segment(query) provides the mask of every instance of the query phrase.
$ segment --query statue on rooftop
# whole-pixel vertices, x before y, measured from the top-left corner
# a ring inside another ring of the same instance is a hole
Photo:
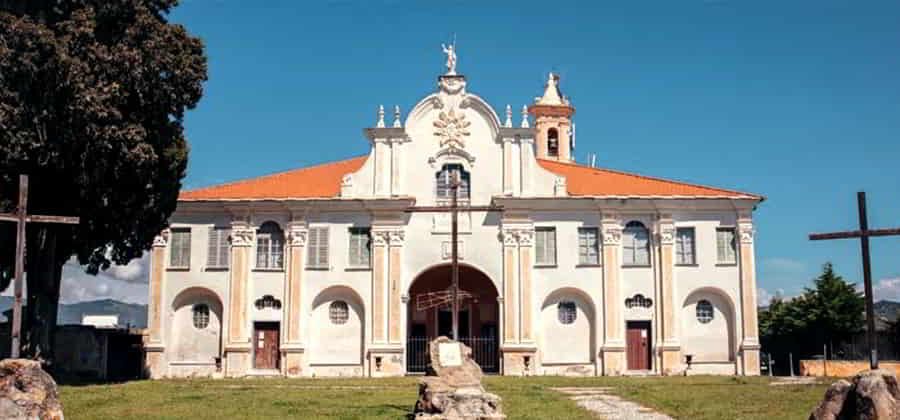
[[[447,54],[447,60],[446,65],[448,70],[446,74],[449,75],[456,75],[456,71],[457,57],[455,50],[455,44],[451,44],[448,46],[442,43],[442,48],[444,53]]]

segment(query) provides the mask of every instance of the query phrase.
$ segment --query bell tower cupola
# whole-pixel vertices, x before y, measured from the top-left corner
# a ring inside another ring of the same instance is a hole
[[[528,107],[528,113],[534,117],[534,123],[536,152],[537,158],[569,162],[573,161],[574,151],[574,145],[572,119],[575,109],[569,102],[568,98],[564,97],[559,88],[559,76],[550,72],[543,96],[536,98],[534,103]]]

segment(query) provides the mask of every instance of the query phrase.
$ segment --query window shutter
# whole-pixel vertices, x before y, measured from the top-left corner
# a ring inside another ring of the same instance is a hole
[[[307,262],[308,266],[313,267],[318,267],[317,258],[317,250],[319,242],[318,237],[318,228],[311,228],[308,232],[307,255]]]
[[[221,267],[228,267],[230,258],[230,248],[228,240],[230,233],[230,229],[220,229],[219,240],[220,245],[219,250],[219,262]]]
[[[320,235],[319,258],[319,265],[322,267],[327,267],[329,263],[328,260],[329,247],[328,228],[320,228]]]
[[[548,246],[546,247],[547,253],[546,259],[550,264],[555,265],[556,263],[556,240],[555,229],[548,229],[547,234],[549,238],[548,242]]]

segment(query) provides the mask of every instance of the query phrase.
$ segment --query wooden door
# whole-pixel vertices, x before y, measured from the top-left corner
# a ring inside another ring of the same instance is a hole
[[[651,333],[649,321],[629,321],[627,324],[626,341],[627,357],[627,366],[628,370],[649,370],[651,365],[651,354],[650,341]]]
[[[254,330],[254,367],[258,369],[278,369],[280,358],[280,332],[278,323],[266,322],[268,323],[256,323]]]

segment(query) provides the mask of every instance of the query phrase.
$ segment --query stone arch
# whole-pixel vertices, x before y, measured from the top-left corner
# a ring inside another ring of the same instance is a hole
[[[177,362],[190,362],[199,365],[214,366],[217,358],[221,357],[223,324],[222,320],[223,308],[222,302],[217,293],[205,287],[191,287],[180,292],[172,302],[169,333],[169,360]],[[206,305],[208,309],[208,321],[203,328],[196,327],[194,320],[194,309],[199,305]]]
[[[580,289],[569,287],[564,287],[555,290],[547,295],[542,302],[540,310],[540,336],[541,361],[543,365],[562,364],[586,364],[593,363],[594,359],[596,338],[596,308],[590,296]],[[569,304],[575,304],[574,320],[561,320],[562,312],[570,310]]]
[[[452,336],[452,316],[450,299],[440,301],[434,299],[436,293],[442,293],[450,289],[452,268],[450,264],[436,264],[422,271],[415,276],[408,289],[407,322],[407,372],[424,372],[427,361],[427,343],[432,339],[439,336]],[[473,350],[473,356],[485,372],[498,372],[500,365],[499,358],[500,314],[498,298],[499,292],[492,279],[483,271],[473,265],[460,263],[459,268],[460,288],[463,293],[460,306],[459,329],[460,340],[471,346]]]
[[[719,288],[711,287],[705,287],[693,291],[684,299],[680,315],[682,325],[681,332],[681,338],[683,354],[693,356],[693,362],[731,362],[735,361],[736,345],[736,320],[734,303],[727,293]],[[705,322],[698,319],[697,306],[700,301],[710,302],[713,310],[711,319]]]
[[[365,320],[364,301],[356,291],[348,286],[339,285],[329,287],[321,291],[312,301],[311,321],[310,360],[310,365],[335,366],[358,366],[362,364],[363,360],[365,337]],[[342,301],[347,305],[340,305]],[[346,313],[342,312],[346,307]]]

